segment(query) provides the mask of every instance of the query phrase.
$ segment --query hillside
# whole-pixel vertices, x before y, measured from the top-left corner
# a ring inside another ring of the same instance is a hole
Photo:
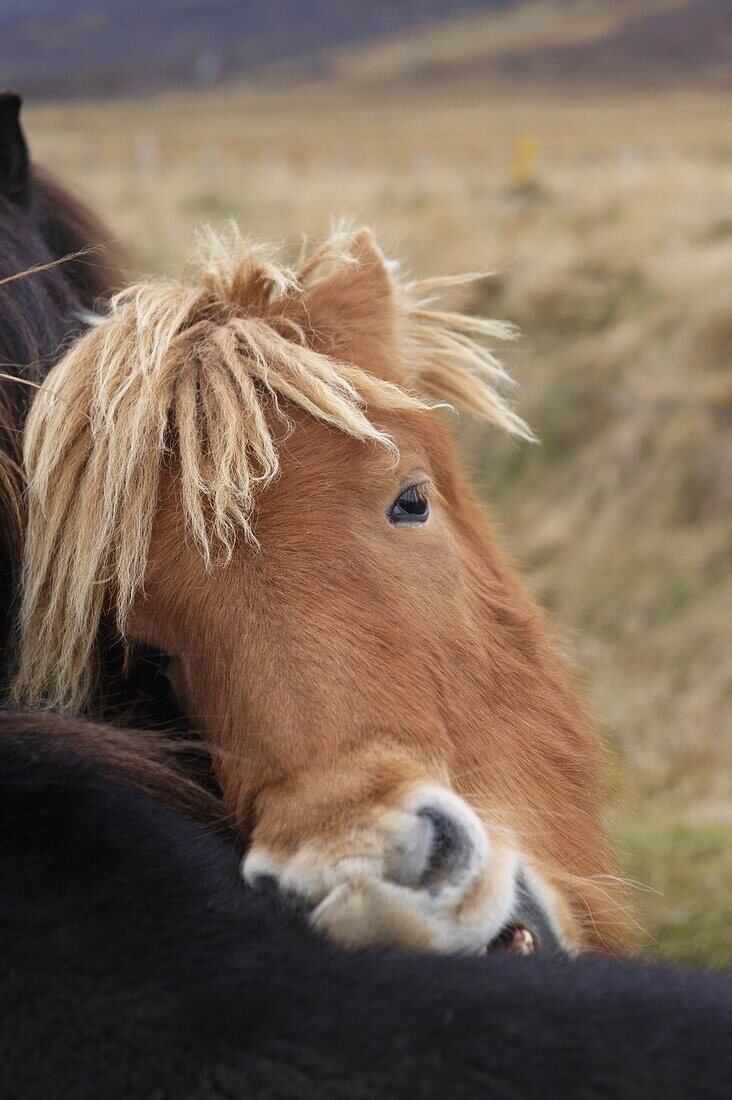
[[[328,0],[271,0],[267,5],[245,0],[160,0],[154,6],[140,0],[15,0],[0,8],[0,85],[19,87],[28,96],[108,95],[241,80],[272,88],[305,83],[338,84],[368,96],[396,89],[452,95],[493,87],[549,87],[571,91],[586,87],[621,90],[691,87],[726,91],[732,87],[732,4],[718,0],[372,0],[368,3]]]
[[[0,6],[0,85],[19,87],[26,96],[92,95],[147,91],[174,86],[210,84],[236,76],[273,76],[272,66],[277,67],[276,80],[282,80],[282,62],[287,62],[288,80],[312,78],[326,69],[326,52],[351,47],[481,9],[505,7],[511,0],[372,0],[367,5],[351,0],[273,0],[159,0],[154,4],[139,0],[12,0]]]
[[[578,86],[622,90],[692,87],[707,88],[732,88],[732,4],[715,0],[560,0],[527,0],[489,11],[395,38],[344,60],[342,76],[368,84],[437,87],[443,92],[456,87],[517,86],[573,89]]]

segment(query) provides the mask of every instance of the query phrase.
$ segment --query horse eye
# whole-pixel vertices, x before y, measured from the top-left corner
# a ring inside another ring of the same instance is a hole
[[[387,516],[392,524],[418,524],[426,522],[429,516],[429,503],[424,494],[418,487],[414,486],[403,491],[387,510]]]

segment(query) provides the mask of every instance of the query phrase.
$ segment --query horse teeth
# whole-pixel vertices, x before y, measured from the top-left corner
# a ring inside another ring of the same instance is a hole
[[[515,953],[525,956],[534,953],[536,946],[536,942],[532,933],[528,928],[520,927],[515,930],[512,948]]]

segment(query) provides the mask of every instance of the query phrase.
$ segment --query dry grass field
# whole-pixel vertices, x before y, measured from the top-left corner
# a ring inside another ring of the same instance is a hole
[[[599,97],[385,95],[326,87],[275,93],[230,89],[125,103],[39,105],[25,114],[33,149],[101,209],[147,270],[177,271],[196,224],[235,218],[257,238],[320,235],[340,213],[374,225],[391,252],[420,274],[491,268],[496,272],[461,304],[518,323],[525,336],[503,356],[521,383],[517,403],[543,441],[540,447],[510,445],[464,420],[458,426],[468,463],[527,580],[561,626],[599,723],[614,750],[616,795],[612,821],[650,952],[685,961],[732,965],[732,151],[729,99],[691,94]]]

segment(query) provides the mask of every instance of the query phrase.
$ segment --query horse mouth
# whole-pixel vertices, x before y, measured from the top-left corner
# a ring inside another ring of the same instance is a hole
[[[527,956],[536,953],[539,947],[538,937],[524,923],[513,921],[506,924],[495,938],[488,946],[487,953],[492,954]]]

